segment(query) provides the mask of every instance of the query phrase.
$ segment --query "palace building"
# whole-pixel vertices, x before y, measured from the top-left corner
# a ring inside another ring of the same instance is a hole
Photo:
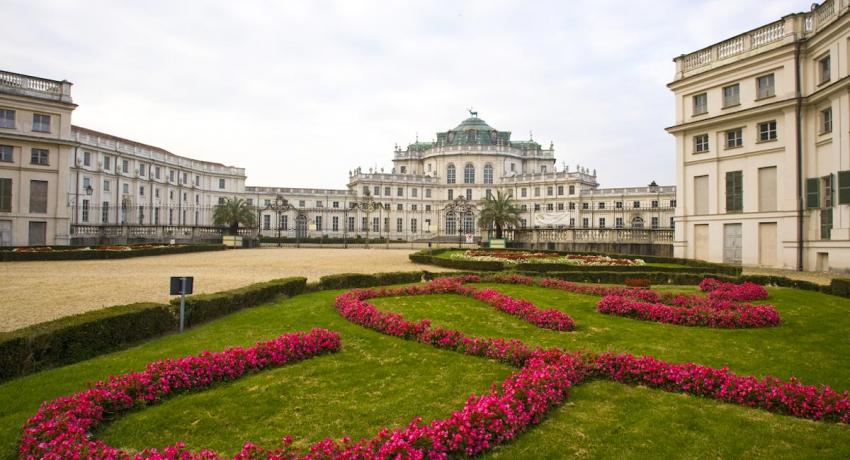
[[[745,265],[804,270],[850,270],[850,63],[850,0],[827,0],[806,13],[789,14],[779,20],[675,59],[677,75],[669,86],[676,96],[676,124],[666,130],[676,137],[677,189],[674,253],[678,257]]]
[[[71,114],[74,109],[70,83],[0,71],[0,245],[85,244],[154,241],[211,241],[221,237],[222,229],[212,225],[212,210],[227,197],[242,197],[258,211],[256,228],[241,230],[247,235],[299,239],[328,238],[342,239],[373,238],[404,242],[477,241],[489,238],[491,232],[478,228],[476,215],[483,199],[499,190],[512,194],[522,211],[520,228],[509,229],[510,238],[523,246],[671,254],[673,214],[676,207],[675,187],[652,184],[643,187],[599,188],[596,171],[581,166],[557,168],[553,144],[545,147],[533,140],[513,140],[511,132],[494,129],[474,112],[454,128],[436,134],[434,142],[415,142],[402,149],[396,146],[389,171],[353,168],[343,189],[314,189],[273,186],[247,186],[245,169],[185,157],[142,143],[72,125]]]

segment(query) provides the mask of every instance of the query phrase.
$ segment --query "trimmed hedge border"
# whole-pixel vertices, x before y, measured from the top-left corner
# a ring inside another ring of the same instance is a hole
[[[0,333],[0,382],[48,368],[82,361],[129,345],[140,340],[164,334],[176,330],[177,322],[171,307],[165,304],[147,303],[138,303],[111,307],[34,325],[6,333]]]
[[[639,259],[652,263],[673,263],[686,266],[686,268],[641,266],[580,266],[565,264],[543,263],[523,263],[512,265],[496,261],[471,261],[442,258],[435,256],[454,249],[442,248],[429,251],[424,250],[408,255],[412,262],[462,270],[489,271],[515,271],[547,273],[582,270],[588,272],[598,271],[603,272],[612,272],[619,271],[633,273],[658,272],[695,273],[741,276],[742,267],[738,266],[664,257],[624,255],[617,254],[609,255],[616,258]],[[576,252],[565,252],[536,250],[533,252],[539,252],[560,254],[603,255],[607,254]]]
[[[94,260],[121,259],[150,256],[177,254],[200,252],[226,250],[226,246],[219,244],[198,244],[170,247],[150,248],[127,251],[85,250],[62,250],[50,252],[18,252],[10,250],[0,250],[0,262],[15,261],[45,261],[68,260]]]
[[[280,237],[282,238],[261,236],[260,243],[269,243],[294,244],[298,243],[311,244],[367,244],[366,238],[362,237],[357,238],[353,237],[348,238],[328,237],[308,237],[299,239],[290,237]],[[386,238],[369,238],[368,244],[382,244],[386,243]],[[389,243],[406,243],[408,240],[390,239]]]
[[[116,306],[59,319],[0,334],[0,382],[50,368],[70,364],[124,348],[140,341],[176,331],[178,326],[179,300],[175,299],[169,304],[144,303]],[[440,272],[417,271],[368,274],[343,274],[323,276],[319,283],[307,283],[303,277],[277,279],[217,293],[193,295],[186,298],[186,326],[190,327],[224,316],[239,310],[263,304],[283,295],[291,297],[306,292],[411,283],[441,277],[476,274],[486,278],[493,272]],[[828,286],[776,276],[735,276],[707,273],[668,272],[562,271],[545,273],[546,277],[578,282],[621,284],[628,278],[645,278],[656,284],[696,285],[707,277],[738,283],[748,281],[769,285],[814,291],[850,298],[850,278],[837,278]],[[524,271],[515,273],[540,278],[541,272]]]

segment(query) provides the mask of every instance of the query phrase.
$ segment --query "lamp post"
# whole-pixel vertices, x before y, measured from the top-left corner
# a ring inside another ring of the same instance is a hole
[[[468,200],[462,194],[444,207],[444,211],[447,217],[450,215],[455,216],[455,222],[458,227],[459,241],[459,249],[462,248],[463,234],[463,227],[461,219],[469,214],[474,214],[476,209],[475,205]]]
[[[281,216],[282,212],[288,211],[294,209],[283,196],[277,195],[274,200],[265,206],[264,210],[270,210],[277,214],[277,237],[278,247],[281,247]]]
[[[369,220],[370,215],[374,212],[384,208],[381,203],[374,201],[373,197],[367,192],[363,197],[354,203],[353,209],[357,209],[366,214],[366,248],[369,248],[369,234],[371,222]],[[380,229],[380,221],[379,223],[379,231]]]

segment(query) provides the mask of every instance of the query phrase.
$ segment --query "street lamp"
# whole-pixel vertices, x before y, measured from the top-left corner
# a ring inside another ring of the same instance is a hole
[[[277,233],[278,247],[281,247],[281,214],[286,211],[294,209],[294,207],[289,204],[287,200],[282,197],[281,195],[277,195],[274,200],[265,206],[264,210],[270,210],[276,213],[277,217]]]
[[[462,248],[463,234],[462,218],[469,214],[474,214],[476,209],[475,205],[468,200],[462,194],[444,207],[444,211],[447,217],[451,215],[455,216],[455,222],[458,227],[459,239],[459,248]]]
[[[355,202],[352,209],[356,209],[366,214],[366,248],[369,248],[369,234],[371,222],[369,221],[370,214],[383,208],[381,203],[374,201],[373,197],[367,192],[360,200]]]

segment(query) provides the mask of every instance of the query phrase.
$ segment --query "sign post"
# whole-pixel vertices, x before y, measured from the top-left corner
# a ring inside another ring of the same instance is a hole
[[[182,333],[184,329],[185,307],[185,294],[193,294],[193,277],[170,277],[170,295],[180,295],[179,326],[179,332]]]

